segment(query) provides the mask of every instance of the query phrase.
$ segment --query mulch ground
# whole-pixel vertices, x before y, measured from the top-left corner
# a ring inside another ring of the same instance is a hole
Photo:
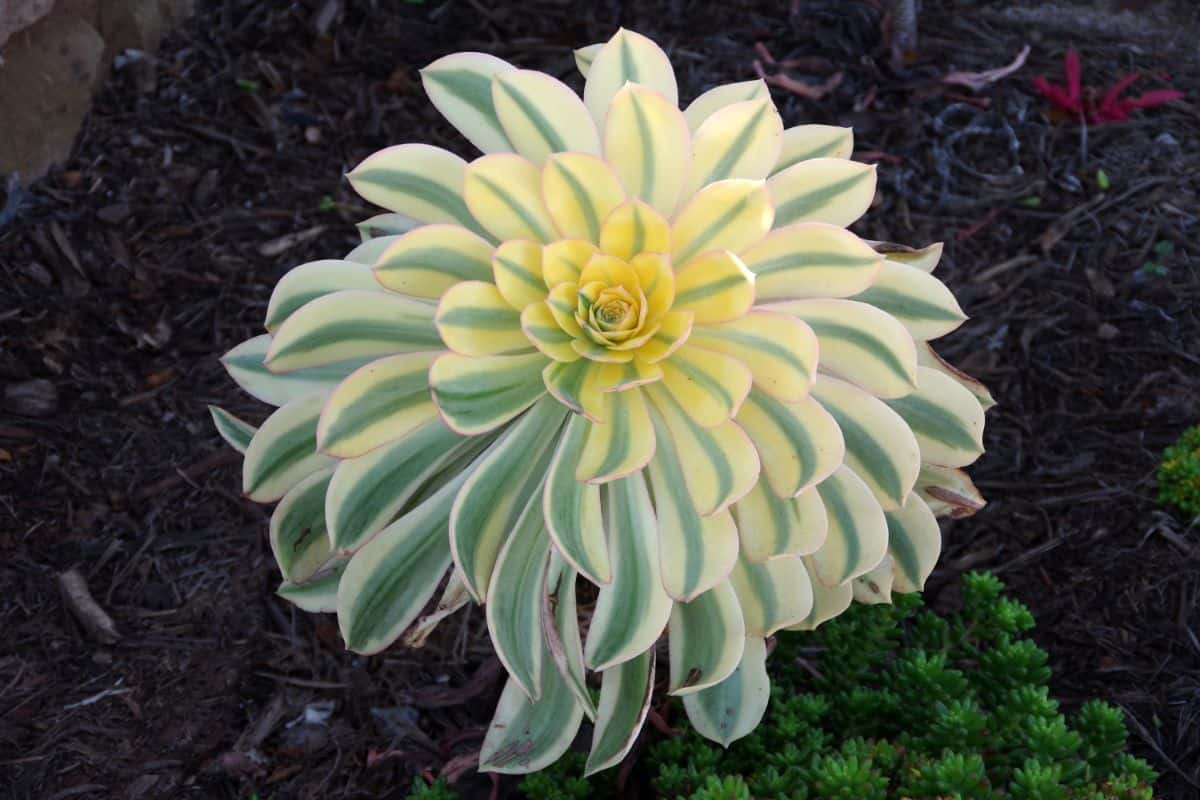
[[[26,190],[11,190],[0,216],[0,382],[6,387],[0,435],[0,782],[12,798],[403,797],[414,773],[464,772],[461,786],[487,797],[493,784],[469,770],[501,682],[477,609],[447,623],[425,649],[361,658],[343,651],[334,619],[300,614],[272,595],[278,580],[266,541],[267,512],[240,497],[237,460],[212,431],[205,405],[215,402],[256,421],[265,414],[226,378],[216,357],[258,331],[271,286],[291,265],[348,251],[358,240],[352,224],[370,214],[341,177],[365,155],[387,144],[423,140],[470,152],[426,102],[415,70],[447,51],[477,49],[576,80],[569,47],[607,38],[619,23],[654,36],[674,55],[684,99],[717,82],[752,78],[760,41],[797,81],[834,87],[818,101],[775,87],[785,121],[854,124],[859,158],[880,163],[879,204],[856,229],[867,238],[947,246],[940,271],[973,319],[943,344],[947,356],[988,383],[1001,405],[988,416],[987,453],[972,472],[991,503],[976,517],[947,525],[945,558],[928,591],[931,603],[950,604],[955,575],[966,569],[993,569],[1039,617],[1038,641],[1052,653],[1056,694],[1069,708],[1098,695],[1128,711],[1134,749],[1160,769],[1163,798],[1195,798],[1200,790],[1200,532],[1156,505],[1153,473],[1160,450],[1200,415],[1200,125],[1199,12],[1190,4],[1129,0],[1101,13],[1094,4],[925,2],[913,63],[893,71],[879,2],[625,3],[430,3],[210,1],[153,56],[125,60],[111,75],[67,163]],[[1124,72],[1148,70],[1147,87],[1169,79],[1192,99],[1146,112],[1131,122],[1090,128],[1048,119],[1029,79],[1042,72],[1057,81],[1067,46],[1081,50],[1086,84],[1108,85]],[[107,644],[83,629],[62,603],[56,575],[76,567],[118,627],[119,639]],[[939,81],[948,70],[984,70],[1008,64],[1026,43],[1033,49],[1025,68],[977,94]]]

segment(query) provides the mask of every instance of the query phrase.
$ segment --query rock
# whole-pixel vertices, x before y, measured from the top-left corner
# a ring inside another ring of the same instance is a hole
[[[26,182],[43,174],[52,164],[68,156],[80,123],[90,104],[91,96],[103,77],[105,46],[99,32],[83,19],[55,12],[13,36],[5,47],[3,64],[0,68],[0,107],[6,111],[4,125],[0,126],[0,174],[17,172]]]
[[[53,0],[0,0],[0,46],[4,45],[11,35],[27,28],[50,12],[54,4]]]

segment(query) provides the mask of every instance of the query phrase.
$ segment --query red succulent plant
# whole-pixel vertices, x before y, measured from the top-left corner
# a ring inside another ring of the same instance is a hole
[[[1093,87],[1084,87],[1081,82],[1082,68],[1078,52],[1072,48],[1067,51],[1064,61],[1065,86],[1053,85],[1042,76],[1034,77],[1033,82],[1036,89],[1055,106],[1055,111],[1059,114],[1077,120],[1082,117],[1087,124],[1099,124],[1129,120],[1132,110],[1161,105],[1185,97],[1182,92],[1169,88],[1152,90],[1136,97],[1121,97],[1122,93],[1145,73],[1137,72],[1125,75],[1103,93]]]

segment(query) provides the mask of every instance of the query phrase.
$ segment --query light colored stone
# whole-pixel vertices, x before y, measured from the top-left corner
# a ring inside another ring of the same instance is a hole
[[[0,128],[0,174],[19,172],[23,181],[28,181],[44,173],[50,165],[68,155],[80,123],[89,106],[92,95],[102,79],[106,62],[104,40],[93,26],[79,17],[55,12],[12,36],[3,49],[4,62],[0,67],[0,109],[4,109],[4,120]]]

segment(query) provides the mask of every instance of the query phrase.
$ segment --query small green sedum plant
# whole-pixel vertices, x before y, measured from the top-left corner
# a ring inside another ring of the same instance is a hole
[[[851,161],[851,132],[818,124],[785,129],[762,80],[716,87],[680,111],[674,74],[664,51],[644,36],[625,30],[577,55],[586,80],[582,99],[556,79],[477,52],[447,55],[421,73],[432,103],[484,155],[469,163],[438,147],[407,143],[373,154],[348,175],[360,195],[390,211],[364,224],[375,235],[344,258],[301,264],[281,279],[266,310],[266,333],[237,346],[223,361],[247,392],[279,408],[257,429],[215,408],[216,427],[245,454],[243,489],[252,500],[276,503],[270,539],[285,581],[278,592],[304,609],[336,612],[348,648],[374,654],[401,638],[417,646],[441,619],[471,601],[485,604],[491,639],[510,676],[480,756],[481,770],[524,773],[548,766],[566,750],[585,716],[595,723],[589,773],[620,762],[645,720],[656,676],[656,643],[667,636],[668,684],[701,734],[725,745],[753,731],[767,705],[766,638],[782,628],[812,629],[858,602],[879,604],[920,589],[941,551],[936,514],[970,514],[984,503],[961,468],[980,456],[987,389],[940,360],[927,342],[957,328],[965,318],[949,290],[933,276],[941,245],[918,250],[864,241],[846,230],[875,197],[875,168]],[[583,609],[576,594],[581,580],[598,588]],[[417,618],[442,583],[443,596],[432,616]],[[588,688],[588,669],[601,676],[598,702]]]
[[[1196,425],[1183,433],[1178,440],[1164,451],[1157,475],[1159,501],[1175,508],[1191,519],[1200,516],[1200,425]]]

